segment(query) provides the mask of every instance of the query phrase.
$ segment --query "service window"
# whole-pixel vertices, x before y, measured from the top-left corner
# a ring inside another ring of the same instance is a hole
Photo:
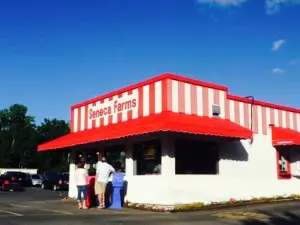
[[[146,175],[151,174],[155,175],[161,174],[161,144],[160,140],[149,140],[151,141],[140,142],[135,144],[134,147],[134,158],[136,162],[136,175]]]
[[[278,179],[289,179],[291,178],[291,174],[290,157],[290,150],[288,147],[284,147],[282,148],[278,148],[277,151],[277,165]]]

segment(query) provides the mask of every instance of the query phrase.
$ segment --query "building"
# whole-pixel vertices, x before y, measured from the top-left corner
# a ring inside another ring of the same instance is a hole
[[[75,168],[76,154],[80,153],[88,161],[89,156],[102,151],[119,153],[126,156],[125,163],[126,177],[128,184],[126,201],[134,203],[169,205],[199,202],[212,202],[225,201],[231,198],[247,200],[256,197],[273,197],[277,195],[294,194],[299,192],[300,158],[300,110],[259,101],[251,97],[240,97],[229,94],[227,87],[204,82],[171,74],[165,74],[90,100],[71,106],[71,133],[37,147],[39,151],[50,150],[62,150],[67,148],[71,149],[70,178],[69,197],[76,197],[76,188],[74,184],[73,175]],[[154,170],[161,165],[161,172]]]

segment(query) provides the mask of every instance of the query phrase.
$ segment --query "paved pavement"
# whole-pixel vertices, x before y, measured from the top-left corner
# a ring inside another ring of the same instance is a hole
[[[37,188],[30,188],[23,192],[0,192],[0,225],[25,225],[29,224],[56,225],[67,224],[78,225],[98,224],[109,225],[135,225],[142,224],[157,225],[161,224],[180,225],[188,224],[193,225],[218,225],[222,224],[235,225],[281,225],[300,224],[300,202],[293,202],[270,205],[258,206],[251,206],[232,209],[203,211],[184,213],[157,213],[125,209],[121,211],[92,209],[86,210],[78,210],[75,203],[70,201],[64,202],[59,201],[60,195],[66,195],[66,192],[55,192],[48,190],[44,190]]]

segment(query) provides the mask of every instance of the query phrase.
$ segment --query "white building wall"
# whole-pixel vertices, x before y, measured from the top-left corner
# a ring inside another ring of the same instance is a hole
[[[201,202],[207,203],[221,201],[227,201],[231,198],[247,200],[256,197],[273,197],[277,195],[299,194],[300,180],[294,177],[289,180],[278,180],[277,176],[276,157],[276,151],[271,144],[271,135],[269,131],[267,135],[254,135],[254,139],[252,144],[247,140],[223,143],[220,144],[220,150],[219,175],[185,175],[165,176],[161,175],[143,176],[126,175],[128,183],[128,187],[126,200],[133,203],[156,204],[168,205]],[[292,151],[292,173],[296,173],[297,164],[300,159],[300,149],[297,151]],[[168,157],[164,157],[165,164],[169,164],[165,161],[169,160],[170,165],[174,164],[174,158]]]

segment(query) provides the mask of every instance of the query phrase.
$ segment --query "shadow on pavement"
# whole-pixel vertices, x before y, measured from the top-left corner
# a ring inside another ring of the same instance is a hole
[[[284,213],[280,215],[275,215],[271,213],[261,212],[262,213],[263,213],[269,217],[269,219],[265,221],[263,221],[256,219],[250,219],[244,220],[242,224],[245,225],[299,225],[300,223],[300,216],[289,212]]]

